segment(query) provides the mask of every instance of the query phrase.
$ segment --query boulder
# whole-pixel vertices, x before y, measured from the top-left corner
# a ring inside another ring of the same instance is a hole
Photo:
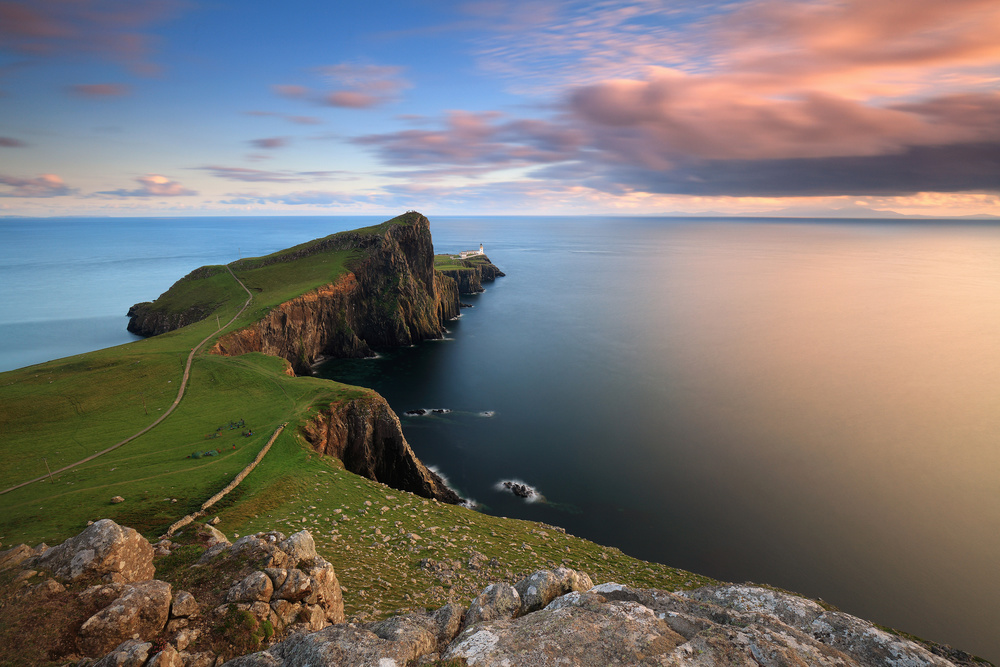
[[[285,552],[291,558],[295,565],[305,560],[312,560],[318,557],[313,538],[310,532],[306,530],[302,530],[297,533],[293,534],[278,544],[278,548]]]
[[[489,585],[471,604],[465,616],[465,625],[469,627],[479,622],[513,618],[519,611],[521,604],[519,594],[514,587],[504,583],[495,583]]]
[[[29,547],[25,544],[19,544],[13,548],[0,552],[0,571],[14,568],[20,565],[28,559],[35,555],[34,550]]]
[[[519,614],[523,615],[543,608],[556,598],[566,593],[574,591],[587,591],[594,586],[588,574],[561,567],[554,570],[544,570],[538,571],[518,582],[515,586],[521,600],[521,604]]]
[[[171,616],[177,618],[197,617],[199,610],[199,606],[193,595],[186,591],[177,591],[174,596],[171,606]]]
[[[129,639],[120,644],[95,663],[91,667],[142,667],[146,660],[152,647],[151,643],[133,639]]]
[[[443,660],[466,660],[468,664],[489,665],[564,664],[600,667],[612,664],[626,665],[667,664],[663,659],[687,640],[674,631],[650,609],[637,603],[624,601],[609,602],[597,594],[571,593],[558,599],[543,610],[528,614],[515,620],[509,618],[483,622],[467,627],[441,656]]]
[[[442,647],[453,640],[462,628],[465,612],[465,608],[455,603],[448,603],[434,612],[432,616],[437,628],[438,645]]]
[[[289,667],[307,665],[311,667],[340,667],[346,665],[363,665],[403,667],[420,657],[427,644],[422,636],[416,639],[408,636],[397,639],[385,639],[368,629],[349,624],[329,626],[312,634],[297,634],[265,651],[239,657],[225,663],[225,667]]]
[[[151,658],[145,667],[184,667],[184,662],[176,649],[169,644]]]
[[[52,571],[57,578],[66,581],[73,581],[85,576],[98,576],[110,581],[127,583],[152,579],[155,573],[153,562],[154,551],[152,545],[134,529],[120,526],[110,519],[102,519],[89,526],[78,535],[46,551],[34,560],[34,566]]]
[[[424,615],[409,614],[401,616],[397,616],[365,625],[366,628],[381,638],[389,641],[405,643],[413,647],[414,658],[436,651],[438,646],[438,626],[434,619]]]
[[[102,655],[126,640],[135,638],[154,639],[164,628],[168,620],[171,600],[171,586],[163,581],[151,580],[125,585],[120,595],[84,622],[79,631],[79,646],[86,655]]]
[[[251,603],[257,601],[269,602],[274,591],[272,580],[263,572],[256,570],[229,588],[226,597],[226,602],[246,602]]]

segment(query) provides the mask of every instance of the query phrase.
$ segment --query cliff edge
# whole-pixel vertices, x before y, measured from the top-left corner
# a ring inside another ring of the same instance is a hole
[[[373,392],[368,396],[346,402],[331,404],[303,427],[303,433],[313,448],[322,454],[333,456],[341,460],[347,470],[395,488],[453,504],[459,503],[462,499],[418,459],[403,436],[399,420],[382,396]]]

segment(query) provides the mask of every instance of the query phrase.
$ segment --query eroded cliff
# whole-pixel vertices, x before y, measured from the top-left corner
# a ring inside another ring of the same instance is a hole
[[[453,279],[456,283],[461,294],[474,294],[484,291],[482,282],[491,282],[497,278],[505,275],[499,268],[492,264],[488,257],[483,254],[469,259],[462,260],[452,259],[448,261],[461,265],[461,268],[448,267],[440,270],[443,275]]]
[[[415,213],[405,224],[392,225],[382,234],[376,236],[353,233],[338,239],[341,246],[359,249],[358,257],[349,264],[349,272],[341,275],[334,283],[323,286],[276,306],[253,325],[220,338],[212,351],[219,354],[234,355],[257,351],[286,358],[297,373],[307,373],[314,362],[323,357],[361,357],[371,355],[373,348],[411,345],[422,340],[441,337],[446,321],[459,313],[458,288],[452,279],[434,270],[432,244],[428,219]]]
[[[312,447],[320,453],[339,458],[347,470],[395,488],[453,504],[461,502],[461,498],[444,484],[443,480],[420,462],[403,436],[399,420],[383,397],[373,392],[367,396],[350,401],[331,404],[303,426],[303,432]]]

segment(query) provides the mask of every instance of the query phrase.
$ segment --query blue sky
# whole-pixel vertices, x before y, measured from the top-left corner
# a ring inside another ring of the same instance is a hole
[[[837,214],[1000,215],[1000,6],[993,0],[652,1],[647,0],[458,2],[413,0],[363,3],[160,0],[3,0],[0,11],[0,215],[393,214],[411,208],[434,214]]]

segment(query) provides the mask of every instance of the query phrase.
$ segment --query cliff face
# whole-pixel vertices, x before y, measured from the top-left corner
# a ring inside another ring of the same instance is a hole
[[[234,355],[257,351],[286,358],[297,373],[308,373],[311,365],[320,357],[361,357],[370,355],[373,348],[411,345],[421,340],[441,337],[445,321],[459,314],[458,290],[454,280],[433,269],[433,250],[428,219],[418,216],[409,224],[391,226],[380,238],[346,236],[339,241],[364,249],[364,257],[353,264],[351,272],[340,277],[337,281],[279,305],[254,325],[221,338],[212,350],[217,354]]]
[[[403,436],[399,419],[380,395],[374,393],[369,396],[347,402],[332,404],[303,427],[305,436],[315,450],[322,454],[338,457],[344,464],[346,469],[395,488],[453,504],[461,501],[460,497],[445,485],[439,476],[426,468],[415,455]]]
[[[505,275],[483,254],[473,259],[458,260],[465,267],[460,269],[443,269],[439,272],[456,281],[460,294],[472,294],[484,291],[482,282],[490,282]]]

